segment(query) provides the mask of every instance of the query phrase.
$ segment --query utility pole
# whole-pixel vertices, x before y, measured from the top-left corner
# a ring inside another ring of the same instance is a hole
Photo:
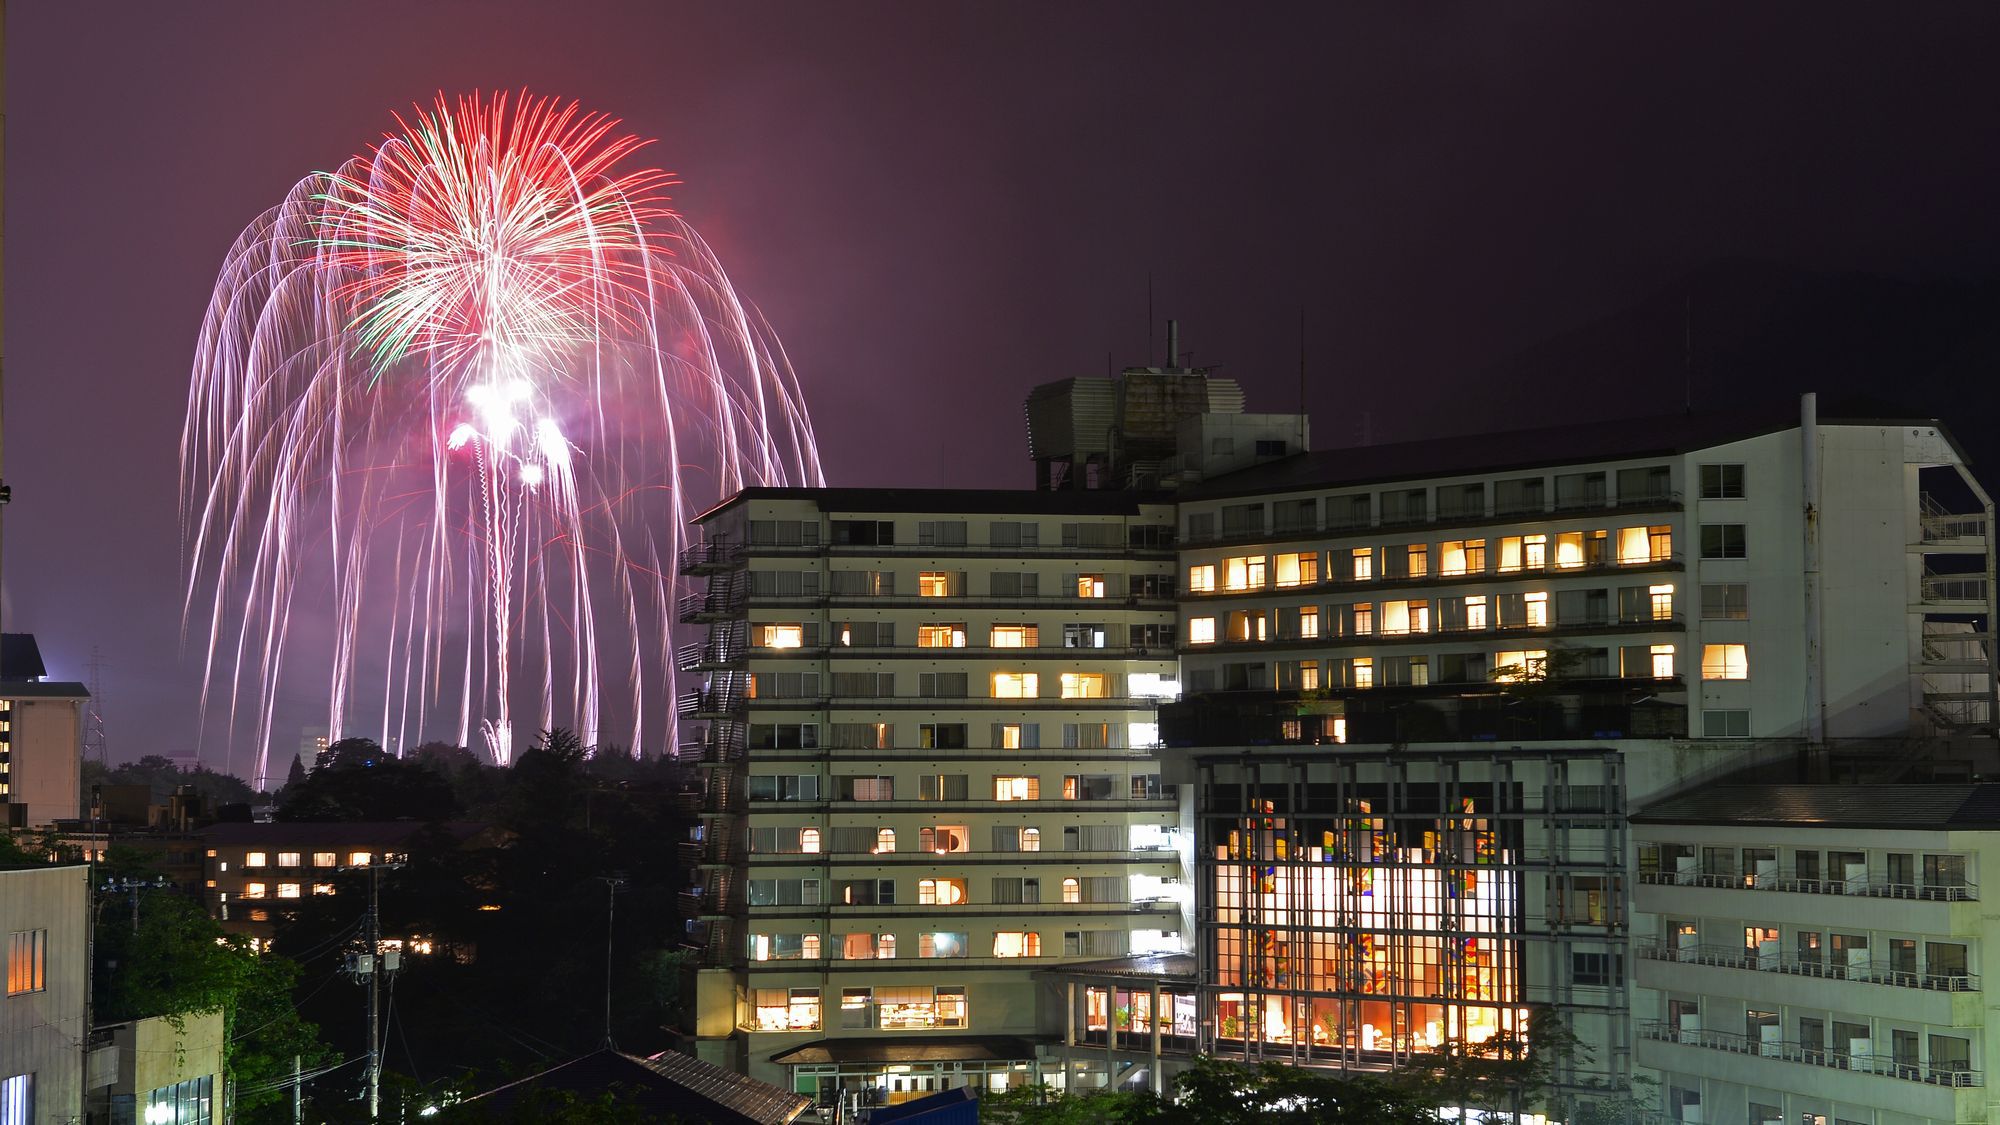
[[[292,1117],[294,1125],[303,1125],[302,1094],[302,1056],[295,1054],[294,1061],[294,1073],[292,1087]]]
[[[625,879],[614,876],[604,876],[603,880],[607,887],[607,923],[604,1006],[604,1031],[603,1048],[610,1049],[615,1047],[612,1031],[613,954],[613,941],[615,933],[615,897],[619,888],[625,885]]]
[[[379,908],[379,873],[382,868],[397,869],[402,864],[387,862],[387,854],[377,854],[366,866],[369,878],[369,900],[365,923],[366,950],[351,957],[348,970],[365,986],[368,1027],[367,1075],[368,1121],[379,1121],[379,1090],[382,1056],[380,1037],[380,980],[385,973],[392,974],[400,968],[400,950],[383,952]]]

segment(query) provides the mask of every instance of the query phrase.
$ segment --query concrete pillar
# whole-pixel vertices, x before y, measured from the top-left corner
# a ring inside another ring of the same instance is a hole
[[[1158,1096],[1164,1093],[1162,1073],[1162,1019],[1161,1008],[1162,996],[1160,984],[1156,981],[1152,985],[1150,1014],[1151,1030],[1151,1057],[1150,1072],[1152,1092]]]

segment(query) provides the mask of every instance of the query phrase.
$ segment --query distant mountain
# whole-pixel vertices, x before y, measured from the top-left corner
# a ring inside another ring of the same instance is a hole
[[[1472,380],[1454,414],[1479,419],[1482,430],[1649,415],[1682,410],[1691,393],[1695,410],[1769,407],[1817,390],[1823,416],[1936,417],[1944,421],[1973,458],[1982,481],[2000,481],[2000,314],[2000,280],[1904,281],[1875,276],[1817,274],[1759,262],[1725,261],[1700,269],[1642,302],[1506,358]]]

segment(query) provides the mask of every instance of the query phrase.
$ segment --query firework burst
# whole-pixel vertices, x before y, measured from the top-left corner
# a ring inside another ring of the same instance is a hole
[[[198,341],[182,447],[183,530],[190,562],[186,614],[204,647],[204,716],[219,708],[253,740],[265,776],[281,682],[298,674],[329,685],[329,736],[378,732],[386,747],[479,729],[495,762],[510,760],[516,708],[596,742],[605,733],[645,750],[672,745],[672,722],[648,723],[673,693],[674,564],[690,512],[743,485],[822,483],[812,429],[796,379],[768,326],[741,302],[708,245],[666,204],[667,172],[624,169],[643,142],[619,131],[616,120],[547,98],[438,98],[365,155],[303,181],[241,234],[224,261]]]

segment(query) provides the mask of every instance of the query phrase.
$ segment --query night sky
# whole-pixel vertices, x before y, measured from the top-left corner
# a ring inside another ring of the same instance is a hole
[[[1964,435],[1989,429],[1994,367],[2000,319],[2000,153],[1991,65],[2000,10],[1977,5],[1479,4],[1315,6],[1311,17],[1274,5],[839,4],[487,3],[77,3],[13,0],[7,34],[6,324],[6,627],[35,631],[57,677],[84,679],[90,649],[101,648],[111,756],[193,752],[198,670],[181,655],[177,448],[195,332],[221,257],[238,231],[296,181],[378,141],[396,111],[447,93],[508,88],[575,98],[658,140],[646,158],[685,178],[674,199],[777,328],[802,375],[831,481],[863,485],[1029,486],[1019,402],[1033,383],[1146,360],[1148,276],[1158,316],[1181,319],[1183,348],[1245,383],[1252,411],[1296,407],[1302,309],[1317,446],[1418,437],[1504,422],[1680,409],[1686,395],[1790,394],[1819,378],[1941,412]],[[1855,342],[1840,334],[1885,308],[1891,323]],[[228,766],[217,738],[203,760]]]

